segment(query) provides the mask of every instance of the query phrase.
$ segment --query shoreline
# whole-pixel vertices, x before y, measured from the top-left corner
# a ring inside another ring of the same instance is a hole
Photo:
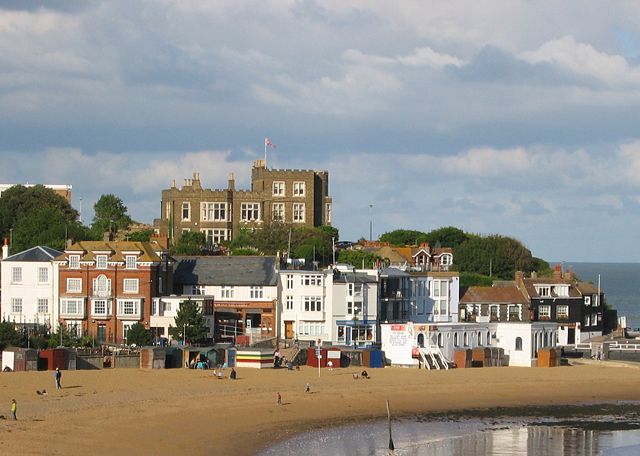
[[[609,367],[603,363],[596,365],[569,366],[548,369],[511,367],[434,371],[400,368],[370,369],[371,380],[353,380],[350,374],[358,369],[324,370],[318,380],[316,369],[304,367],[299,371],[238,369],[238,380],[216,380],[211,372],[183,369],[153,371],[136,369],[89,371],[63,371],[61,392],[54,391],[52,372],[21,372],[0,374],[0,401],[0,414],[8,414],[9,401],[14,397],[18,400],[18,421],[0,420],[0,432],[7,451],[19,454],[111,454],[136,448],[144,448],[144,452],[162,454],[188,451],[193,454],[208,454],[213,450],[225,454],[252,455],[276,443],[310,430],[364,422],[386,417],[385,399],[389,399],[393,418],[471,411],[483,413],[502,407],[560,407],[573,404],[591,405],[621,401],[640,401],[640,372],[635,367]],[[35,390],[47,387],[47,397],[37,396]],[[276,404],[276,392],[281,392],[283,405]],[[311,383],[311,393],[303,392],[306,382]]]

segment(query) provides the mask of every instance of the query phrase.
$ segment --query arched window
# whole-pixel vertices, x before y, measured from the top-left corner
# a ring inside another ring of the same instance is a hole
[[[442,333],[438,333],[437,339],[439,348],[443,348],[444,347]]]
[[[93,291],[96,296],[107,296],[110,294],[111,282],[105,275],[99,275],[97,278],[93,279]]]
[[[491,345],[491,336],[490,331],[487,331],[486,337],[487,343],[487,345]]]
[[[454,346],[457,347],[459,346],[458,339],[458,333],[456,333],[458,332],[454,333]]]
[[[468,340],[468,335],[465,331],[463,334],[463,336],[464,346],[468,346],[469,345]]]
[[[478,345],[481,346],[483,345],[482,338],[482,333],[479,331],[478,330],[477,337],[478,341]]]
[[[424,334],[420,333],[421,334],[418,334],[417,340],[418,346],[424,348]]]
[[[517,337],[515,340],[515,350],[518,351],[522,351],[522,339],[521,337]]]
[[[543,347],[547,347],[548,345],[548,334],[546,333],[544,333],[544,342]]]

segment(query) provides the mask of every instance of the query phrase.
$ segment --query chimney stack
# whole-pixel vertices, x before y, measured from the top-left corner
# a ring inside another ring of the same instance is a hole
[[[230,173],[229,176],[228,185],[228,189],[231,191],[235,191],[235,182],[234,173]]]
[[[561,279],[562,277],[562,267],[560,264],[556,264],[554,268],[553,277],[555,279]]]

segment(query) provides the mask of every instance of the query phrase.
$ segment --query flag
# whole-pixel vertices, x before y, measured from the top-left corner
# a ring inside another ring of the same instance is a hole
[[[275,148],[276,146],[276,145],[272,143],[270,139],[267,137],[265,137],[264,144],[265,144],[265,148],[268,147]]]

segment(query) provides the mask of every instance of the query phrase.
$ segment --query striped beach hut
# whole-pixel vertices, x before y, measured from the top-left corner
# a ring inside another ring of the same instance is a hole
[[[236,366],[241,367],[246,367],[262,369],[265,368],[273,368],[274,362],[274,353],[273,349],[257,349],[246,349],[242,350],[238,349],[236,353]]]

